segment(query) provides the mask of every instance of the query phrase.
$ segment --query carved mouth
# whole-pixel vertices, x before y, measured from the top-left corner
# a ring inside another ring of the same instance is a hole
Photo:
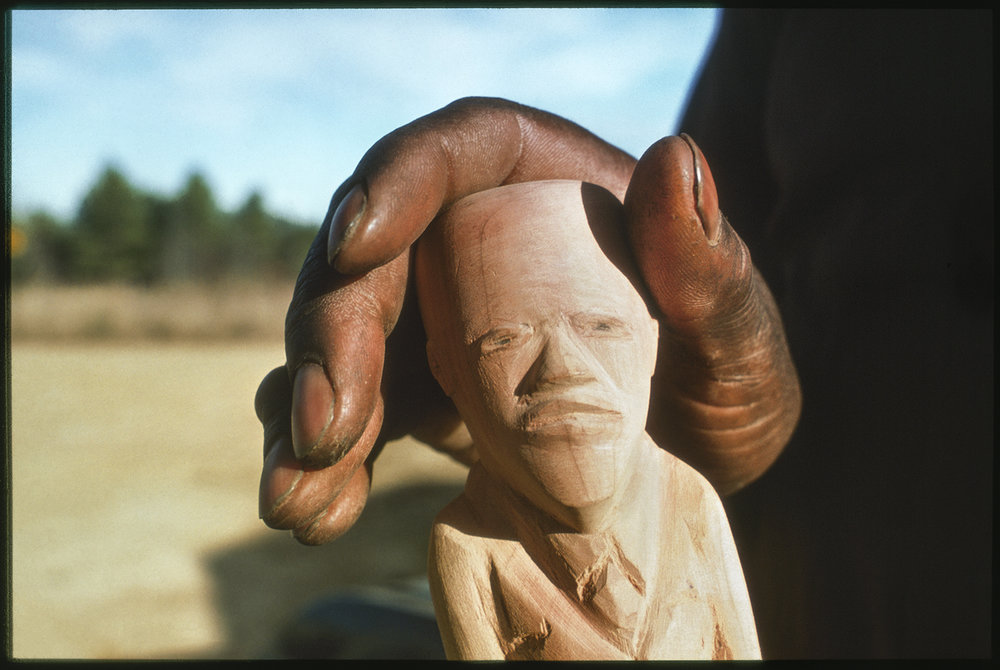
[[[530,405],[528,409],[522,416],[522,429],[526,432],[532,433],[573,431],[594,434],[615,426],[622,418],[621,412],[603,405],[584,401],[556,398],[549,400],[538,401]]]

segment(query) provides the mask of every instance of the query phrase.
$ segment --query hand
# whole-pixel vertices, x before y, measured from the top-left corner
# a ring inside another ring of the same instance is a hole
[[[271,527],[291,529],[301,542],[315,544],[336,538],[353,524],[364,506],[378,449],[385,441],[408,433],[467,462],[474,458],[471,442],[450,402],[440,393],[427,370],[422,329],[412,300],[405,304],[409,247],[442,208],[467,194],[507,183],[562,178],[598,183],[626,201],[634,250],[661,315],[660,373],[655,376],[649,428],[655,439],[700,469],[723,491],[735,490],[760,474],[781,451],[799,414],[798,386],[776,310],[765,285],[753,270],[745,248],[717,210],[715,188],[701,153],[678,137],[657,142],[640,162],[630,186],[635,160],[565,119],[499,99],[464,99],[388,134],[367,152],[353,175],[335,193],[330,210],[305,261],[286,320],[286,365],[269,373],[259,388],[255,406],[265,429],[265,457],[260,496],[260,515]]]
[[[715,185],[706,159],[689,136],[664,138],[649,148],[637,163],[625,200],[630,239],[642,274],[660,312],[660,339],[647,428],[654,440],[702,472],[722,494],[732,493],[758,477],[771,465],[789,439],[799,418],[801,399],[797,376],[789,353],[778,311],[768,288],[752,264],[749,251],[720,211]]]
[[[314,545],[337,537],[352,525],[365,505],[377,449],[387,440],[408,433],[466,460],[473,458],[467,434],[449,401],[438,390],[426,366],[422,329],[414,305],[405,305],[409,247],[442,208],[468,194],[507,183],[564,178],[598,183],[623,199],[635,160],[565,119],[503,100],[463,99],[391,133],[370,148],[351,177],[335,192],[328,214],[303,264],[286,321],[286,365],[271,372],[258,388],[255,406],[265,430],[265,457],[260,490],[260,515],[269,526],[292,530],[298,540]]]

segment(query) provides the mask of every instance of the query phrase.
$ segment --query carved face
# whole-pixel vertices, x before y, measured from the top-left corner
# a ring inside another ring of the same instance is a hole
[[[593,235],[599,235],[607,248],[624,258],[618,203],[611,194],[574,182],[536,182],[486,191],[461,201],[434,225],[418,249],[417,274],[432,369],[467,424],[485,467],[553,516],[573,525],[575,512],[610,502],[626,483],[637,441],[643,439],[651,373],[655,363],[657,329],[638,292],[604,253]]]

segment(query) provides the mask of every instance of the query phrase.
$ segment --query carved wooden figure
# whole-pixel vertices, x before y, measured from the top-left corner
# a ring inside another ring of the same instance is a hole
[[[448,657],[458,659],[719,659],[760,657],[749,599],[729,526],[717,493],[700,474],[653,443],[644,430],[657,347],[657,326],[640,294],[642,284],[623,239],[622,207],[614,196],[596,186],[567,180],[510,185],[465,197],[437,219],[419,241],[416,254],[417,289],[428,339],[428,358],[435,377],[454,402],[476,444],[480,460],[473,464],[463,493],[439,514],[433,527],[429,569],[436,614]]]

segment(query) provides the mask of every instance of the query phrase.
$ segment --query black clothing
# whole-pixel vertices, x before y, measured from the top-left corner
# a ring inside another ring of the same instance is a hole
[[[804,410],[793,440],[769,472],[726,502],[751,594],[764,657],[987,657],[991,654],[993,425],[993,220],[992,12],[970,11],[737,11],[727,11],[680,128],[697,140],[713,171],[723,210],[745,242],[778,301],[802,385]]]

